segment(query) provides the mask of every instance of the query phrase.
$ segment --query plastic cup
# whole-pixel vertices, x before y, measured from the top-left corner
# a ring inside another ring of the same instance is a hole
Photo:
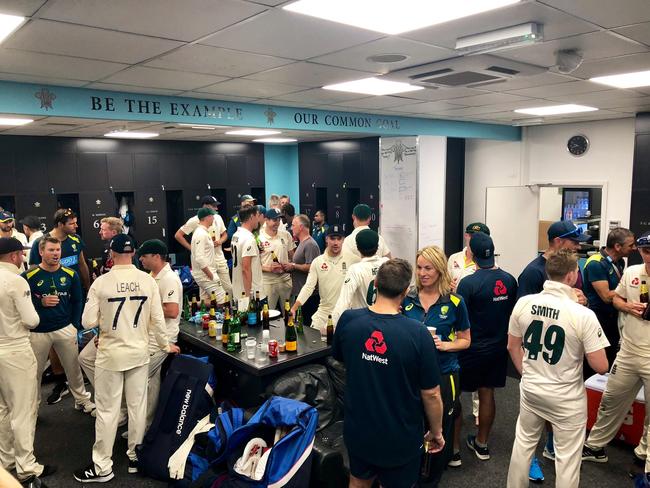
[[[432,326],[428,326],[427,328],[432,337],[434,337],[435,339],[436,333],[437,328]]]
[[[219,322],[217,322],[216,327],[216,340],[219,341],[222,339],[222,334],[223,324]]]
[[[250,337],[245,341],[247,355],[247,359],[255,360],[257,342],[255,338],[250,338]]]

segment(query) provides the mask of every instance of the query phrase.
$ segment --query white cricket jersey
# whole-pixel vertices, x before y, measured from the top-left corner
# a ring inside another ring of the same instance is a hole
[[[360,259],[363,258],[358,250],[356,242],[356,237],[359,232],[366,229],[371,228],[368,226],[359,226],[354,229],[350,235],[346,236],[343,245],[342,251],[353,255]],[[378,257],[384,257],[390,254],[390,250],[386,244],[382,236],[379,234],[379,238],[378,249],[376,255]]]
[[[474,273],[477,268],[475,262],[472,260],[468,262],[466,260],[466,246],[463,250],[453,254],[449,257],[447,265],[451,278],[459,280]]]
[[[624,316],[624,326],[621,331],[621,349],[632,354],[650,357],[650,322],[637,317],[631,314],[620,312],[618,313]],[[617,295],[629,301],[640,302],[640,286],[642,281],[646,281],[646,283],[650,288],[650,278],[647,273],[644,264],[630,266],[626,268],[615,291]]]
[[[173,318],[165,317],[165,334],[169,343],[176,343],[178,339],[180,321],[182,310],[182,299],[183,295],[182,284],[178,275],[171,268],[169,264],[166,264],[154,279],[158,286],[160,299],[162,304],[169,303],[175,303],[179,306],[177,316]],[[151,355],[161,349],[156,342],[155,336],[150,330],[149,339],[149,351]]]
[[[279,230],[275,237],[269,236],[263,228],[259,234],[259,241],[261,249],[260,254],[261,266],[270,266],[273,262],[272,252],[274,252],[280,263],[289,263],[289,252],[296,247],[292,237],[288,232]],[[280,274],[268,272],[263,272],[263,280],[264,284],[276,284],[291,281],[291,275],[289,272]]]
[[[85,329],[99,325],[100,330],[99,343],[97,350],[96,366],[113,371],[125,371],[149,363],[149,332],[153,334],[155,341],[161,350],[169,351],[169,343],[165,330],[165,322],[158,287],[153,277],[131,265],[114,265],[109,272],[96,279],[91,286],[82,317],[82,324]]]
[[[319,328],[326,326],[327,315],[332,314],[341,293],[341,288],[346,275],[351,266],[349,255],[345,255],[341,252],[338,256],[329,256],[327,249],[325,253],[319,256],[312,261],[307,279],[305,284],[298,295],[297,300],[304,304],[313,293],[317,285],[320,298],[320,302],[316,316],[325,321],[325,323],[319,324],[312,324],[312,326]],[[315,320],[313,316],[311,320]]]
[[[363,258],[361,261],[350,266],[341,289],[340,295],[335,306],[333,316],[334,324],[336,324],[341,314],[345,311],[351,309],[365,308],[374,303],[376,297],[374,283],[379,267],[389,259],[385,257],[374,256]]]
[[[22,233],[13,228],[12,231],[11,237],[15,238],[19,240],[23,246],[28,246],[28,240],[26,236]]]
[[[42,231],[38,230],[38,231],[32,233],[28,239],[27,247],[31,248],[37,239],[38,239],[42,238],[44,234]],[[31,251],[25,251],[27,259],[27,264],[29,265],[31,264],[29,260],[30,252]]]
[[[191,268],[193,273],[202,273],[202,269],[206,267],[213,269],[215,268],[215,250],[213,240],[205,226],[199,225],[192,234],[191,245]]]
[[[522,399],[530,409],[547,420],[580,423],[586,420],[586,398],[583,377],[583,362],[585,354],[595,352],[610,345],[593,311],[577,303],[572,288],[559,282],[547,280],[541,293],[525,296],[519,299],[512,313],[509,324],[509,335],[522,337],[524,347],[523,370],[520,387]]]
[[[213,240],[219,239],[224,232],[226,232],[226,228],[222,218],[219,214],[215,214],[213,223],[207,230]],[[195,230],[200,226],[200,221],[196,215],[187,220],[187,222],[179,229],[186,235],[193,234]],[[212,247],[214,247],[216,262],[226,261],[223,253],[222,246]]]
[[[30,288],[26,280],[20,276],[21,270],[12,264],[5,262],[0,262],[0,287],[2,291],[0,295],[0,348],[1,352],[18,351],[30,346],[30,330],[38,326],[40,319],[32,302]]]
[[[242,292],[246,292],[247,297],[253,292],[260,291],[260,298],[266,298],[263,289],[263,281],[261,264],[258,245],[254,235],[246,228],[240,226],[231,239],[232,259],[233,259],[232,278],[233,297],[238,299],[242,296]],[[251,286],[251,290],[244,290],[242,259],[245,257],[251,257],[251,273],[252,277]]]

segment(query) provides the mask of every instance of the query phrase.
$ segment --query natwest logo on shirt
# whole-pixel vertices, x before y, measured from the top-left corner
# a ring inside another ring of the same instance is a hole
[[[388,359],[383,357],[387,350],[387,346],[381,331],[374,331],[366,341],[365,346],[366,351],[373,354],[367,354],[366,352],[362,352],[362,359],[368,361],[386,365],[388,364]]]
[[[497,280],[493,289],[494,293],[493,301],[501,301],[509,299],[507,295],[508,291],[505,285],[502,280]]]
[[[321,266],[321,270],[326,271],[329,269],[328,264],[324,262],[323,262]]]
[[[637,277],[636,277],[631,280],[631,285],[634,286],[638,286],[640,282],[639,278]]]

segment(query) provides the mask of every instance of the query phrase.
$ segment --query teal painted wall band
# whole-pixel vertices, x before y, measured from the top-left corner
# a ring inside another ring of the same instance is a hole
[[[267,205],[271,194],[288,195],[298,214],[300,209],[299,174],[299,168],[298,145],[279,145],[265,144],[264,149],[265,177],[265,192]]]
[[[83,88],[54,86],[0,81],[0,113],[36,116],[50,116],[135,121],[179,123],[294,130],[305,130],[339,132],[354,132],[366,135],[393,136],[420,135],[438,135],[452,137],[517,141],[521,139],[521,128],[504,125],[348,112],[334,112],[311,109],[145,94],[96,90]]]

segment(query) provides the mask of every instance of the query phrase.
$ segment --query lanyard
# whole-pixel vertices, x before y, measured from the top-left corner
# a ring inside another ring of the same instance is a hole
[[[613,268],[620,282],[620,280],[622,275],[618,267],[613,261],[609,255],[606,255],[606,259]]]

